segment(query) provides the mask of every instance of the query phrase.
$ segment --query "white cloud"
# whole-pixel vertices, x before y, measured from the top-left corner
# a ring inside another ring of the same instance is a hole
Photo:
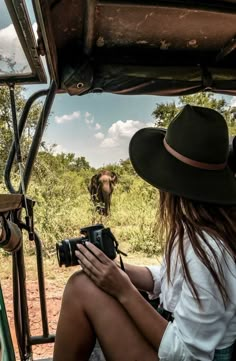
[[[101,142],[100,146],[103,148],[112,148],[118,146],[119,143],[118,143],[117,139],[110,138],[106,138]]]
[[[230,106],[232,107],[236,107],[236,96],[233,96],[231,99]]]
[[[4,28],[0,29],[0,74],[13,73],[21,73],[26,74],[31,73],[31,69],[28,62],[14,27],[12,23],[10,25]],[[37,24],[35,21],[32,25],[33,33],[35,37],[36,42],[38,38],[37,29]],[[48,76],[47,66],[45,57],[41,57],[42,64]],[[11,63],[8,63],[10,59]]]
[[[130,120],[122,121],[120,120],[115,123],[114,122],[110,128],[109,127],[108,134],[112,137],[116,137],[114,138],[123,137],[131,137],[134,133],[136,131],[141,128],[141,123],[140,121]]]
[[[144,122],[134,120],[130,120],[122,121],[120,120],[116,122],[112,124],[112,125],[108,130],[107,135],[99,145],[103,148],[113,148],[119,146],[122,142],[122,144],[127,143],[135,132],[144,127],[151,126],[151,124],[148,124]]]
[[[38,38],[38,33],[37,32],[38,26],[36,22],[32,24],[33,31],[35,38],[36,42]]]
[[[100,132],[99,132],[95,134],[94,137],[99,140],[105,139],[104,138],[104,134]]]
[[[13,24],[12,24],[0,30],[0,56],[1,54],[0,63],[0,73],[14,73],[19,72],[30,73],[31,70],[24,53],[15,30]],[[6,61],[9,59],[11,60],[11,64],[9,67],[9,62]]]
[[[98,123],[96,123],[95,126],[95,128],[93,129],[97,130],[101,129],[101,125]]]
[[[89,125],[93,124],[94,120],[94,118],[91,113],[87,112],[85,112],[85,117],[84,115],[85,119],[85,123]]]
[[[94,124],[94,119],[95,119],[93,115],[87,111],[84,114],[84,120],[86,124],[87,124],[89,129],[97,131],[100,129],[101,129],[101,125],[98,123]]]
[[[75,119],[79,119],[80,117],[80,112],[78,111],[76,111],[70,114],[65,114],[61,116],[55,116],[54,120],[55,120],[56,123],[61,124],[68,122]]]

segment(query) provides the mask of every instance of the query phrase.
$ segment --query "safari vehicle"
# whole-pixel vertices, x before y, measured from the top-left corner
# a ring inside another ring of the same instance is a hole
[[[12,121],[14,132],[14,141],[8,155],[4,176],[8,194],[0,195],[0,212],[20,228],[28,231],[28,238],[35,244],[42,326],[42,335],[31,336],[27,302],[27,285],[25,278],[24,250],[20,242],[13,245],[2,244],[3,249],[12,251],[14,317],[20,360],[33,360],[32,345],[54,342],[54,336],[49,333],[45,292],[41,239],[34,230],[33,219],[33,211],[34,201],[27,197],[27,190],[32,170],[54,98],[59,93],[67,93],[73,96],[86,96],[86,94],[106,92],[116,94],[131,95],[148,94],[155,95],[176,96],[208,91],[236,96],[236,1],[232,0],[184,0],[135,0],[31,0],[38,28],[38,40],[35,40],[28,10],[29,1],[21,0],[0,0],[1,13],[8,12],[25,55],[26,66],[22,71],[2,70],[3,57],[1,56],[0,85],[9,87],[9,96],[11,100]],[[23,168],[21,156],[20,140],[29,111],[33,103],[42,97],[46,97],[27,158]],[[12,344],[2,292],[0,292],[0,359],[6,361],[15,361],[15,353]],[[15,84],[47,84],[51,84],[30,96],[24,108],[20,120],[16,116],[14,89]],[[14,187],[11,180],[11,174],[15,157],[21,170],[21,178],[18,188]],[[42,58],[46,58],[46,68],[43,64]],[[22,218],[22,212],[26,214],[26,218]]]

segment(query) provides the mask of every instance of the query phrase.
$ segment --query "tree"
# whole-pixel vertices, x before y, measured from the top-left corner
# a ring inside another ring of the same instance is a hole
[[[167,127],[171,119],[173,119],[177,113],[178,113],[179,109],[176,105],[176,104],[174,101],[166,104],[164,103],[157,104],[157,106],[155,110],[154,110],[152,114],[156,120],[155,125],[158,127]]]
[[[89,163],[84,156],[79,157],[75,158],[74,162],[73,169],[78,171],[83,170],[87,170],[91,168]]]
[[[225,118],[227,122],[229,129],[230,133],[235,132],[236,128],[236,123],[235,108],[231,107],[227,102],[225,98],[217,96],[212,93],[199,93],[192,95],[188,95],[179,97],[177,102],[167,103],[168,104],[161,103],[157,105],[152,114],[156,120],[155,125],[158,127],[167,127],[169,123],[184,105],[189,104],[199,106],[203,106],[211,108],[216,110],[220,112]]]
[[[34,177],[34,181],[47,179],[47,178],[51,173],[55,173],[59,178],[63,173],[69,172],[80,173],[81,171],[92,170],[90,166],[88,161],[83,157],[78,157],[76,158],[74,153],[65,153],[63,152],[59,154],[55,154],[55,149],[56,145],[48,146],[43,143],[44,151],[40,150],[37,157],[34,167],[33,175]]]
[[[0,170],[2,174],[3,172],[10,147],[12,143],[13,137],[13,132],[12,113],[11,108],[9,88],[7,87],[0,87]],[[33,131],[38,121],[42,106],[40,102],[35,102],[31,108],[26,124],[24,132],[21,141],[22,155],[24,159],[29,145],[31,143]],[[24,89],[20,86],[15,86],[15,98],[17,119],[19,120],[22,112],[26,103],[26,99],[23,93]]]

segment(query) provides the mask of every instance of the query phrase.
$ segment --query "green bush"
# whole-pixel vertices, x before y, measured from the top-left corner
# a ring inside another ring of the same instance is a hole
[[[62,165],[55,167],[51,164],[52,159],[50,156],[47,162],[38,163],[32,177],[30,185],[27,192],[28,196],[36,201],[34,208],[34,227],[42,241],[44,253],[49,256],[55,254],[55,243],[63,239],[79,236],[80,228],[89,225],[99,223],[103,223],[105,227],[110,227],[112,231],[122,247],[129,252],[140,252],[150,255],[158,254],[160,250],[161,239],[155,230],[157,202],[158,197],[156,189],[145,182],[133,172],[128,162],[123,162],[124,166],[120,166],[116,165],[115,171],[119,174],[119,180],[113,192],[111,203],[111,214],[107,217],[101,216],[96,212],[93,204],[90,199],[90,195],[87,188],[90,178],[96,171],[89,169],[84,169],[77,171],[68,169]],[[26,253],[30,254],[35,252],[34,245],[26,240],[24,245]],[[6,193],[6,189],[2,186],[2,193]]]

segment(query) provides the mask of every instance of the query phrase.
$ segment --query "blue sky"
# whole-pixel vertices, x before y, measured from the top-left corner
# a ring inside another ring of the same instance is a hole
[[[151,96],[127,96],[107,94],[93,94],[82,96],[70,96],[66,94],[57,95],[52,108],[52,113],[49,119],[49,124],[44,135],[44,140],[49,144],[57,144],[56,152],[71,152],[76,154],[76,156],[85,156],[91,166],[98,167],[111,163],[117,162],[128,157],[128,147],[129,141],[135,131],[143,127],[153,125],[154,121],[152,113],[157,103],[173,101],[178,98]],[[18,64],[24,64],[25,60],[24,56],[21,51],[10,19],[7,15],[4,0],[0,0],[0,54],[7,54],[12,51]],[[47,85],[41,86],[34,85],[26,88],[26,96],[40,89],[48,87]],[[37,28],[33,14],[30,0],[26,0],[30,15],[34,31]],[[235,98],[227,97],[227,101],[236,103]]]
[[[52,110],[54,114],[51,117],[49,126],[45,134],[45,141],[54,142],[59,145],[58,150],[73,152],[79,155],[83,155],[94,166],[101,166],[110,163],[117,162],[128,157],[128,144],[131,137],[135,131],[148,125],[153,125],[154,120],[151,114],[158,100],[155,96],[124,96],[108,94],[93,94],[80,97],[73,97],[65,94],[57,96]]]
[[[76,96],[72,97],[66,94],[58,94],[55,99],[52,109],[52,113],[49,119],[49,124],[44,135],[44,140],[50,144],[57,143],[57,152],[72,152],[79,156],[85,156],[92,166],[97,167],[105,165],[109,163],[119,162],[120,159],[126,159],[128,156],[128,147],[129,141],[134,132],[143,127],[154,125],[154,119],[152,116],[152,112],[158,102],[172,101],[173,98],[150,96],[127,96],[108,94],[92,94],[78,97]],[[32,93],[32,88],[38,89],[38,86],[31,87],[26,91]]]

